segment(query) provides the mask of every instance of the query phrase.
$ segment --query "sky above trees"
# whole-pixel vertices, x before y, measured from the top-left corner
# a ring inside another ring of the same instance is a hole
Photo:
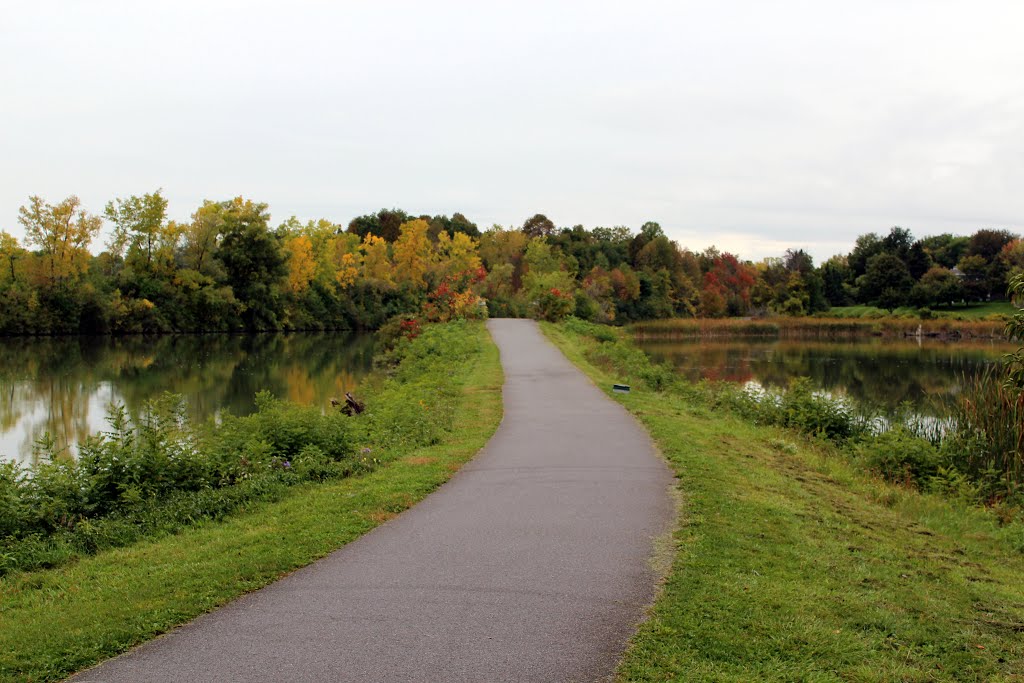
[[[111,197],[163,188],[172,218],[184,220],[205,198],[220,201],[242,194],[274,207],[273,220],[327,218],[339,223],[386,206],[427,214],[463,213],[480,226],[516,226],[540,211],[560,226],[638,226],[658,220],[669,237],[697,251],[711,244],[753,260],[803,247],[818,261],[847,250],[858,235],[901,225],[920,235],[1024,228],[1024,44],[1018,37],[1024,6],[1011,0],[816,2],[391,2],[177,2],[4,3],[0,29],[0,228],[22,238],[17,211],[33,195],[55,198],[76,194],[97,214]]]

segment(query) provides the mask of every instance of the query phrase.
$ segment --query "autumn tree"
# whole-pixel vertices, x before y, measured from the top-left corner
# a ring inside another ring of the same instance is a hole
[[[712,292],[720,297],[725,303],[727,313],[731,315],[744,315],[751,305],[751,292],[756,279],[756,270],[750,265],[742,262],[734,255],[728,252],[706,251],[705,255],[710,259],[710,267],[703,277],[702,292],[709,292],[701,297],[701,302],[714,300],[717,308],[717,297],[710,296]],[[700,307],[710,310],[703,302]]]
[[[482,263],[478,253],[477,243],[468,235],[464,233],[456,233],[451,239],[445,231],[439,234],[436,248],[438,257],[438,269],[441,277],[469,271],[476,271],[481,268]]]
[[[1019,239],[1015,239],[1005,245],[1001,250],[998,258],[1001,260],[1006,271],[1007,285],[1010,279],[1024,271],[1024,240]]]
[[[542,237],[529,241],[524,257],[526,273],[523,279],[523,291],[534,311],[536,317],[548,320],[558,320],[571,312],[575,306],[574,294],[576,285],[573,275],[568,272],[560,254],[556,251]]]
[[[507,264],[512,267],[509,276],[513,292],[521,287],[522,276],[524,271],[523,256],[529,240],[528,236],[520,230],[508,230],[499,225],[494,225],[482,234],[479,241],[479,252],[485,268],[490,272],[502,264]]]
[[[388,253],[388,243],[382,238],[368,233],[359,248],[362,254],[362,279],[372,282],[390,285],[394,283],[394,268]]]
[[[300,234],[286,239],[284,247],[288,255],[287,267],[288,271],[287,281],[289,291],[293,294],[300,294],[308,288],[316,272],[316,263],[313,253],[312,243],[307,236]]]
[[[414,219],[401,225],[400,235],[394,244],[394,255],[395,277],[396,282],[400,284],[407,284],[414,288],[421,289],[426,287],[425,276],[434,260],[434,253],[433,246],[428,236],[429,225],[424,219]]]
[[[352,286],[356,283],[362,268],[362,259],[361,244],[357,236],[349,234],[336,236],[332,241],[334,249],[334,281],[343,290]],[[373,238],[369,234],[367,238]]]
[[[89,259],[88,246],[101,229],[102,219],[86,212],[77,196],[73,195],[53,206],[37,196],[30,197],[28,206],[20,207],[18,221],[25,229],[27,244],[38,248],[42,259],[41,279],[48,286],[52,287],[64,285],[75,279],[86,270]]]
[[[9,285],[17,282],[20,269],[18,265],[28,254],[26,250],[20,246],[17,239],[5,231],[0,231],[0,283]]]
[[[615,304],[615,290],[610,273],[599,266],[594,266],[581,282],[581,292],[585,294],[586,300],[590,305],[589,315],[580,315],[579,298],[577,302],[577,316],[603,323],[609,323],[615,320],[616,309]]]

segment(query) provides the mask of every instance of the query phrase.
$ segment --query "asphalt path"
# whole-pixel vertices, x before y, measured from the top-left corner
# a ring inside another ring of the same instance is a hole
[[[654,538],[667,530],[671,520],[670,475],[644,431],[627,412],[604,395],[543,337],[532,320],[492,320],[487,324],[500,350],[505,375],[503,422],[486,447],[450,481],[413,508],[312,565],[72,679],[81,682],[234,681],[595,681],[610,676],[631,632],[653,597],[656,578],[650,566]]]

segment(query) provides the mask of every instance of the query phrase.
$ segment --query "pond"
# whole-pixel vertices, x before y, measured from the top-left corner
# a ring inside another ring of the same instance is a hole
[[[137,337],[115,338],[93,337],[0,339],[0,460],[31,461],[34,442],[47,433],[60,445],[71,448],[87,435],[108,428],[106,418],[110,403],[123,403],[133,415],[145,401],[170,391],[185,396],[191,418],[198,422],[226,410],[241,416],[253,412],[256,392],[269,389],[275,396],[304,404],[328,406],[330,399],[354,390],[371,368],[374,336],[339,333],[249,335],[181,335],[150,338]]]
[[[768,389],[785,388],[794,377],[809,377],[814,388],[832,395],[848,397],[869,408],[886,413],[908,402],[919,415],[943,417],[963,385],[964,379],[976,376],[1016,347],[1002,342],[947,342],[909,339],[889,340],[878,339],[822,341],[814,340],[783,340],[717,339],[672,342],[647,340],[637,343],[654,358],[668,361],[690,380],[710,379],[741,383],[754,382]]]

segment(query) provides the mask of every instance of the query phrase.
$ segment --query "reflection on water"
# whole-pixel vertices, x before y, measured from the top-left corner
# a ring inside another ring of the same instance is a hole
[[[669,361],[691,380],[709,379],[741,383],[753,382],[770,389],[786,387],[793,377],[809,377],[814,388],[836,396],[847,396],[866,406],[888,412],[907,402],[920,414],[939,416],[946,414],[945,406],[958,394],[964,378],[974,376],[1015,347],[999,342],[950,342],[878,339],[846,341],[756,340],[716,340],[669,341],[646,341],[637,342],[653,357]]]
[[[189,335],[152,338],[0,338],[0,459],[30,460],[33,443],[47,432],[61,445],[76,443],[89,434],[106,428],[107,405],[120,401],[134,414],[145,401],[166,392],[179,393],[186,397],[192,419],[199,421],[225,410],[240,415],[252,413],[254,393],[266,389],[280,397],[307,404],[323,404],[354,389],[370,368],[373,350],[372,335],[325,334]]]

